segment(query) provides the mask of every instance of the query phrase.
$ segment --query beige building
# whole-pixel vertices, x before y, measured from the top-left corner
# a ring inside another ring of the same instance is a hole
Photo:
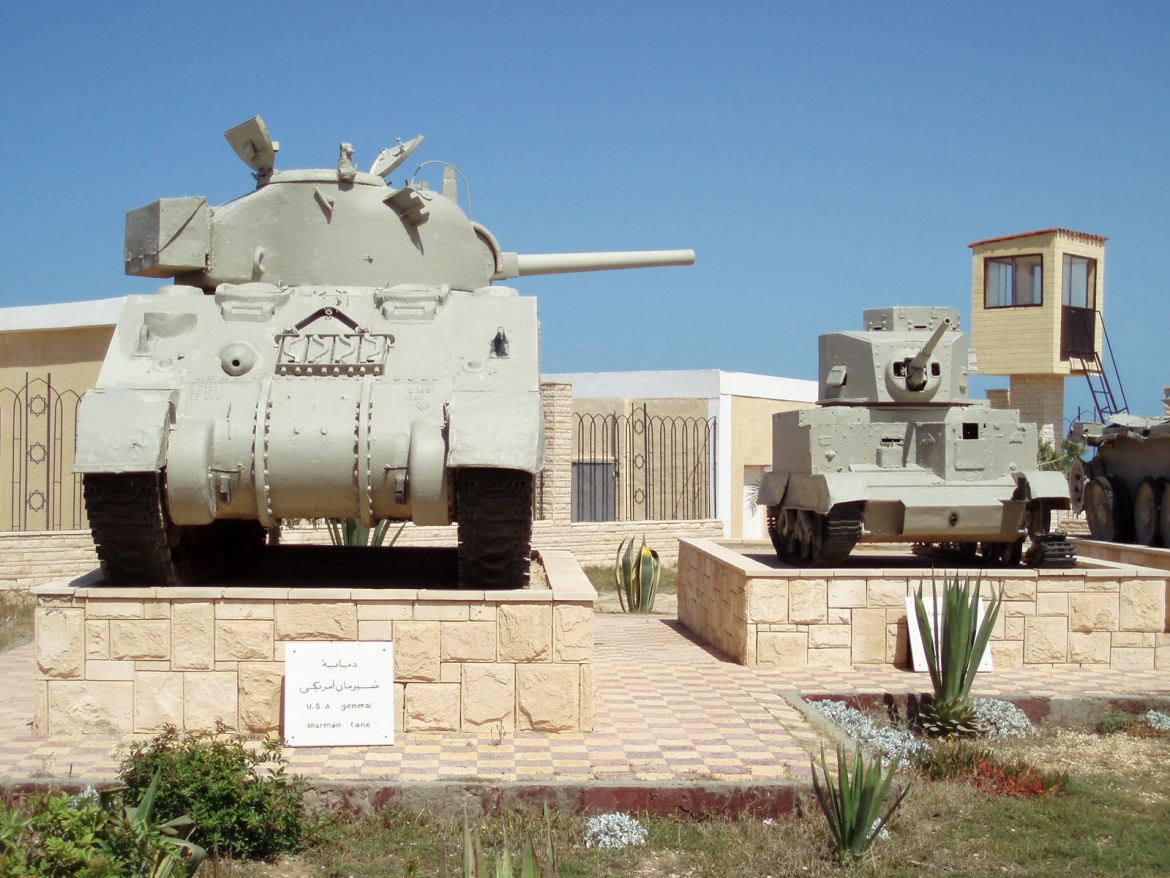
[[[1040,437],[1057,445],[1064,437],[1064,377],[1090,375],[1101,386],[1103,330],[1105,237],[1056,228],[972,242],[972,339],[977,373],[1010,377],[1010,390],[989,393],[994,405],[1019,409],[1022,421],[1038,424]]]
[[[638,488],[643,487],[642,503],[672,503],[686,505],[685,516],[656,507],[652,512],[670,517],[719,518],[726,538],[767,540],[763,509],[754,504],[756,486],[772,461],[771,423],[773,413],[814,405],[819,387],[815,381],[717,370],[561,373],[545,375],[545,380],[571,383],[577,424],[573,447],[575,504],[592,492],[581,490],[581,483],[591,478],[602,488],[616,478],[625,487],[617,489],[612,510],[603,503],[593,503],[589,509],[574,508],[578,520],[621,512],[622,503],[639,503]],[[634,450],[627,452],[622,437],[627,436]],[[694,490],[701,482],[711,488],[705,492]]]

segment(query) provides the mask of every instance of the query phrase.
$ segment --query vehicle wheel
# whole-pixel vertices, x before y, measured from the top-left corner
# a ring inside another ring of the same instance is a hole
[[[1090,533],[1094,539],[1111,542],[1129,542],[1131,506],[1126,495],[1125,486],[1117,476],[1097,476],[1087,483],[1085,493],[1085,507]]]
[[[458,528],[459,583],[464,588],[507,589],[524,587],[529,581],[532,525],[533,475],[523,471],[499,469],[470,468],[456,470],[456,509]]]
[[[1133,517],[1135,539],[1137,543],[1148,546],[1158,545],[1161,518],[1160,511],[1163,487],[1154,478],[1146,477],[1141,481],[1135,494]]]
[[[1170,548],[1170,480],[1163,478],[1158,479],[1160,499],[1159,532],[1162,546]]]

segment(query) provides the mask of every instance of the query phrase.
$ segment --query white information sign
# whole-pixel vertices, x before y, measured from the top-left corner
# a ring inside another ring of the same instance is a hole
[[[909,595],[906,600],[908,629],[911,649],[912,669],[917,672],[927,672],[928,669],[923,641],[916,621],[915,598]],[[931,596],[924,591],[923,598],[928,620],[931,626],[931,637],[935,640],[935,607]],[[978,666],[978,671],[993,671],[990,641]],[[984,601],[980,596],[976,611],[976,631],[982,623],[984,612]],[[938,615],[937,631],[942,632],[943,610],[940,593],[937,609]]]
[[[394,687],[392,642],[299,642],[286,645],[285,660],[284,738],[288,746],[357,746],[394,744]]]

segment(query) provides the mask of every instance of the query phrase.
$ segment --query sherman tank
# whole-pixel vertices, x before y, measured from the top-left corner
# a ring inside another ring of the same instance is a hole
[[[1165,400],[1166,416],[1146,417],[1116,414],[1107,422],[1075,422],[1070,432],[1069,439],[1094,450],[1090,461],[1075,461],[1068,477],[1073,511],[1085,513],[1090,533],[1094,539],[1116,542],[1134,542],[1145,545],[1170,547],[1170,398],[1169,394]]]
[[[458,526],[460,584],[466,587],[517,587],[528,579],[534,475],[542,468],[544,445],[537,302],[495,282],[527,275],[691,264],[693,251],[530,254],[503,251],[494,235],[460,209],[454,168],[444,168],[442,192],[408,181],[394,186],[388,178],[422,142],[422,136],[380,152],[367,173],[356,170],[352,145],[342,142],[336,168],[276,171],[278,148],[257,116],[225,133],[231,146],[253,171],[255,191],[215,207],[201,197],[165,198],[127,214],[124,259],[129,275],[170,279],[155,294],[128,296],[96,385],[82,400],[75,457],[97,552],[110,582],[172,584],[234,569],[285,519],[327,518]]]
[[[1046,566],[1072,566],[1074,549],[1063,534],[1051,532],[1051,511],[1069,507],[1068,487],[1062,474],[1038,469],[1036,428],[1020,423],[1016,412],[991,409],[986,401],[969,400],[969,346],[956,309],[941,307],[892,307],[864,311],[862,331],[822,334],[819,345],[819,400],[816,408],[778,413],[773,416],[773,465],[760,484],[757,503],[766,507],[769,534],[780,559],[804,566],[824,567],[842,564],[858,543],[914,543],[921,550],[943,550],[982,558],[991,565],[1018,564],[1029,536],[1028,562]]]

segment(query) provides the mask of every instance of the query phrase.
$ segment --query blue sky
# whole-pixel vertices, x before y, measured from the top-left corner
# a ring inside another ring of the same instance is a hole
[[[1057,225],[1108,236],[1106,319],[1133,410],[1153,412],[1170,377],[1164,354],[1169,327],[1164,254],[1170,235],[1170,3],[1025,3],[448,3],[247,4],[212,1],[195,4],[16,4],[7,9],[0,37],[0,165],[8,170],[0,217],[0,306],[68,301],[150,291],[153,281],[122,276],[123,214],[158,197],[201,193],[217,204],[250,189],[248,172],[223,141],[222,130],[259,112],[281,144],[280,167],[331,166],[341,140],[353,142],[360,168],[397,137],[428,136],[416,157],[453,162],[469,179],[475,218],[491,228],[505,249],[523,252],[691,247],[699,254],[695,267],[517,280],[521,292],[540,296],[546,371],[716,368],[815,378],[817,334],[858,325],[862,308],[890,304],[953,304],[969,314],[970,240]],[[1079,382],[1069,382],[1067,414],[1089,401]]]

